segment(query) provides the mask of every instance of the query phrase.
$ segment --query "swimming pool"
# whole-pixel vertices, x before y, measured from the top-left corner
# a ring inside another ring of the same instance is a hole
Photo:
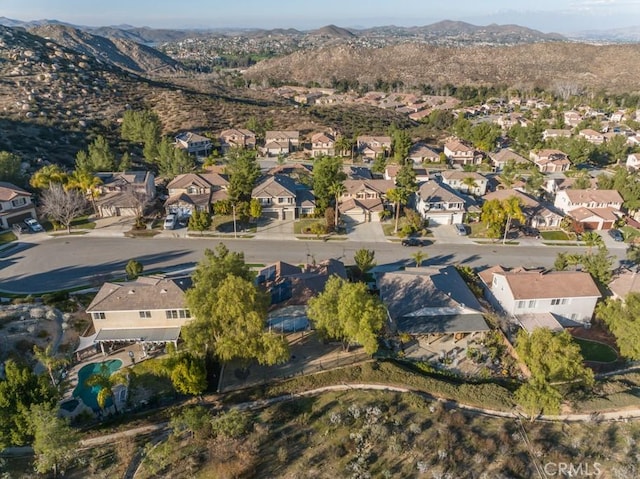
[[[91,363],[84,366],[78,371],[78,384],[72,393],[73,397],[80,398],[86,406],[97,412],[100,408],[97,402],[97,396],[100,389],[98,386],[90,387],[85,385],[86,380],[93,374],[100,372],[103,364],[107,366],[108,370],[112,374],[122,366],[122,361],[118,359],[112,359],[98,363]],[[106,402],[106,407],[110,407],[112,405],[112,401],[109,397]]]

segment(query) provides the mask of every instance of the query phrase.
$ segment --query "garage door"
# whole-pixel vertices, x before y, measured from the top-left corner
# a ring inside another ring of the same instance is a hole
[[[291,211],[285,210],[284,213],[284,219],[287,220],[294,220],[295,218],[295,211]]]
[[[9,226],[23,222],[25,219],[30,218],[32,217],[31,213],[27,212],[27,213],[20,214],[7,219],[7,222]]]
[[[448,225],[452,224],[452,219],[451,215],[437,215],[433,216],[428,216],[429,224],[434,225]]]
[[[279,215],[278,212],[263,212],[262,215],[263,218],[274,219],[279,219]]]
[[[598,222],[583,222],[582,224],[585,230],[590,231],[598,230],[600,225]]]
[[[348,212],[341,215],[342,220],[351,224],[357,224],[366,222],[366,217],[364,213],[362,212]]]

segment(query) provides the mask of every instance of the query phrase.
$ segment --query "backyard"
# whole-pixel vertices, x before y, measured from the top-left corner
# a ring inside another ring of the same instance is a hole
[[[586,361],[601,362],[606,363],[616,361],[618,356],[614,349],[608,345],[600,342],[579,338],[573,338],[580,347],[582,355]]]

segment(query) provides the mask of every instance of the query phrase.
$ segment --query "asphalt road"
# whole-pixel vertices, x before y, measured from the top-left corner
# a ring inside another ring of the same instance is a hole
[[[412,264],[411,255],[418,249],[393,243],[372,243],[348,241],[292,241],[246,239],[240,240],[163,238],[165,239],[100,238],[70,237],[45,239],[38,243],[21,242],[0,253],[0,291],[19,293],[39,293],[87,285],[99,285],[112,275],[122,276],[128,259],[136,259],[144,265],[145,271],[169,271],[178,267],[192,267],[201,259],[205,248],[213,248],[220,242],[224,242],[231,250],[244,252],[246,262],[267,264],[279,260],[295,264],[334,258],[352,265],[355,252],[361,248],[374,249],[378,265]],[[466,244],[446,244],[436,243],[421,249],[429,256],[423,265],[462,264],[475,267],[499,264],[506,266],[551,267],[559,251],[567,251],[566,247],[535,246],[521,245],[513,246]],[[623,259],[625,250],[621,247],[611,252]],[[577,253],[583,248],[571,247],[569,251]]]

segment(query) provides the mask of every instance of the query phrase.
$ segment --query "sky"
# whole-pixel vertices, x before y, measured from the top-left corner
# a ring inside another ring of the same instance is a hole
[[[360,28],[385,25],[411,26],[428,24],[443,20],[458,20],[480,25],[492,23],[505,24],[513,23],[547,32],[567,33],[586,30],[620,28],[640,25],[640,0],[373,0],[170,0],[110,0],[106,2],[95,2],[91,0],[0,0],[0,16],[23,21],[53,19],[78,25],[95,26],[118,25],[148,26],[155,28],[286,28],[311,29],[330,24],[346,27]]]

